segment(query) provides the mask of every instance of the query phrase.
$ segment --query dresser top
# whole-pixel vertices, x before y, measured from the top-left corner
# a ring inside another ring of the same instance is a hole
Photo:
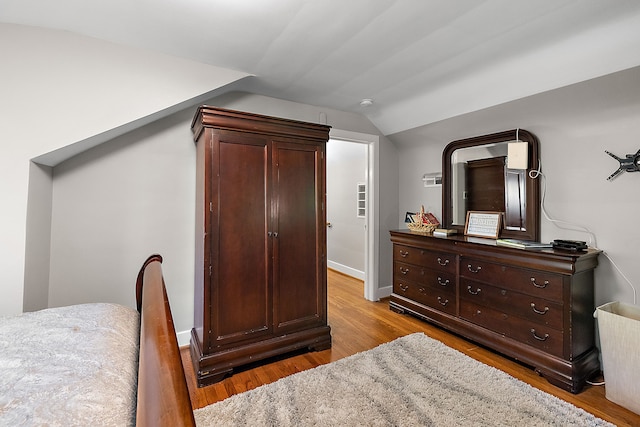
[[[550,249],[521,249],[497,245],[495,239],[458,235],[443,237],[406,230],[390,230],[392,243],[407,245],[429,250],[436,250],[456,253],[462,256],[478,257],[489,261],[510,264],[532,268],[543,268],[565,274],[574,274],[579,271],[596,268],[598,255],[603,251],[591,248],[583,252],[576,252]]]

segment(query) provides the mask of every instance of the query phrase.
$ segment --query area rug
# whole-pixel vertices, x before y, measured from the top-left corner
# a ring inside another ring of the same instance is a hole
[[[613,425],[551,395],[538,390],[492,367],[483,364],[420,333],[415,333],[329,364],[295,374],[195,411],[197,426],[522,426],[611,426]]]

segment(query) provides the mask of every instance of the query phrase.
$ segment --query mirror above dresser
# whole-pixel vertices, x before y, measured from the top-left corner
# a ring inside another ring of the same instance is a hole
[[[522,129],[512,130],[454,141],[448,144],[443,151],[442,221],[443,227],[457,229],[461,233],[464,228],[467,211],[482,211],[503,212],[500,237],[539,241],[540,235],[540,185],[535,173],[539,164],[539,143],[534,135]],[[517,141],[526,144],[525,162],[526,169],[508,168],[509,144]]]

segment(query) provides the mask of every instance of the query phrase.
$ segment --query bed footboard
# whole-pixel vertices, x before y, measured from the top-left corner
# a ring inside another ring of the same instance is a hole
[[[172,317],[161,268],[162,256],[153,254],[144,263],[138,275],[136,286],[137,307],[141,314],[140,337],[140,349],[138,379],[137,409],[136,426],[151,426],[155,427],[166,426],[195,426],[195,422]]]

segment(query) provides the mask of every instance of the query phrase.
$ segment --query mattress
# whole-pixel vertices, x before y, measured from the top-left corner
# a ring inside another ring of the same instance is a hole
[[[134,309],[114,304],[96,303],[53,308],[6,317],[0,317],[0,426],[126,426],[135,424],[135,418],[139,338],[139,313]]]

